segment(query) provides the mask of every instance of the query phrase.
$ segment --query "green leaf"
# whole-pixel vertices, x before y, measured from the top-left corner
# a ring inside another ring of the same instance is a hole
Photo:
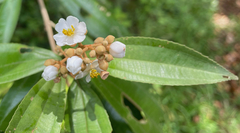
[[[107,114],[99,99],[95,93],[88,87],[86,83],[82,82],[79,83],[79,87],[74,81],[72,85],[71,84],[70,90],[68,94],[68,103],[69,119],[71,127],[72,132],[79,133],[111,133],[112,130],[110,122]]]
[[[2,4],[0,8],[0,38],[0,42],[5,43],[10,42],[11,39],[15,29],[18,19],[20,13],[21,5],[22,0],[5,0]]]
[[[8,91],[9,90],[13,83],[14,82],[7,82],[9,83],[0,84],[0,99],[2,99]]]
[[[24,77],[28,76],[41,71],[45,68],[44,63],[46,59],[60,59],[60,57],[59,57],[52,52],[48,50],[40,48],[34,47],[29,47],[24,45],[11,43],[12,44],[6,43],[8,44],[1,44],[0,55],[1,56],[0,61],[1,62],[0,67],[0,84],[20,79]]]
[[[66,101],[66,90],[67,88],[65,80],[63,79],[58,83],[54,83],[53,81],[49,81],[47,82],[43,79],[42,79],[31,89],[20,104],[15,113],[6,131],[7,132],[28,132],[51,133],[49,132],[55,133],[60,132],[62,122],[64,117],[64,113]]]
[[[110,76],[105,80],[103,80],[99,78],[95,79],[92,79],[92,81],[98,90],[102,95],[115,109],[124,119],[129,125],[135,133],[157,133],[161,131],[160,119],[160,115],[163,115],[161,109],[158,104],[157,98],[153,96],[150,92],[150,89],[153,87],[149,84],[137,83],[114,78]],[[133,104],[142,114],[143,118],[139,120],[133,115],[132,111],[124,102],[125,98]]]
[[[27,77],[23,79],[16,81],[5,96],[4,97],[0,105],[0,130],[4,131],[8,125],[9,122],[16,109],[17,106],[23,98],[32,87],[40,78],[40,73],[33,75],[29,77]]]
[[[158,39],[143,37],[127,37],[115,39],[127,45],[126,50],[126,56],[120,59],[116,58],[111,62],[110,62],[108,70],[112,76],[127,80],[140,82],[147,83],[154,83],[164,85],[186,85],[207,84],[230,80],[238,80],[238,77],[233,74],[212,60],[205,56],[183,45],[176,43],[168,41]]]
[[[131,129],[127,123],[125,121],[117,112],[105,99],[104,101],[104,106],[108,113],[111,123],[113,130],[114,133],[133,133]]]

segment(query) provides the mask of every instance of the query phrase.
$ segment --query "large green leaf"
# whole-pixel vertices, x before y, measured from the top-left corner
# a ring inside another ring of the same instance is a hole
[[[8,44],[1,44],[0,55],[1,56],[0,61],[0,84],[16,80],[33,74],[39,72],[43,70],[45,66],[43,65],[46,59],[57,59],[61,58],[59,57],[52,52],[48,50],[40,48],[34,47],[29,47],[24,45],[18,44],[13,44],[6,43]]]
[[[68,94],[68,108],[70,127],[72,132],[79,133],[111,133],[112,130],[110,122],[107,114],[98,97],[86,84],[87,83],[81,82],[78,87],[77,82],[73,82],[73,83],[70,88],[70,90]]]
[[[18,19],[20,13],[21,5],[22,0],[5,0],[2,4],[0,8],[0,38],[0,42],[5,43],[10,42],[12,36],[14,32]]]
[[[114,78],[110,76],[105,80],[101,80],[100,78],[97,79],[93,79],[92,81],[98,90],[102,95],[115,109],[124,119],[129,125],[135,133],[157,133],[161,131],[161,124],[160,115],[163,115],[158,103],[157,98],[153,96],[150,92],[150,88],[152,88],[151,84],[146,84],[127,81],[115,78]],[[132,104],[136,106],[142,114],[143,119],[138,120],[133,114],[130,109],[126,106],[124,102],[124,98],[128,99]]]
[[[109,64],[109,68],[108,70],[112,76],[127,80],[148,83],[153,83],[165,85],[186,85],[207,84],[230,80],[236,80],[239,78],[212,60],[205,56],[183,45],[176,43],[168,41],[158,39],[143,37],[125,37],[116,39],[127,45],[126,50],[126,56],[120,59],[116,58]]]
[[[5,96],[4,97],[0,105],[0,130],[4,131],[8,125],[9,122],[17,106],[23,98],[32,87],[40,78],[40,73],[33,75],[29,77],[27,77],[23,79],[16,81]]]
[[[7,132],[22,132],[51,133],[49,132],[55,133],[60,132],[62,122],[64,117],[64,113],[66,101],[66,90],[67,88],[65,80],[63,79],[58,83],[54,83],[53,81],[49,81],[47,82],[43,79],[42,79],[31,89],[20,104],[15,113],[6,131]]]

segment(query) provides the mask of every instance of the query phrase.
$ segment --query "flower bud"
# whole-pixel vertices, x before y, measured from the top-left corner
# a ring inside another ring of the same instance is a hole
[[[108,63],[109,62],[113,60],[113,56],[109,54],[105,54],[105,59]]]
[[[60,77],[56,77],[54,80],[54,83],[58,83],[62,80],[61,79]]]
[[[71,48],[70,48],[66,50],[66,54],[69,58],[70,57],[74,56],[75,52],[75,49]]]
[[[61,48],[61,47],[57,45],[55,48],[55,50],[58,54],[60,52]]]
[[[67,78],[68,74],[65,74],[61,77],[66,78]]]
[[[46,66],[53,65],[57,62],[53,59],[47,59],[44,64]]]
[[[108,63],[104,60],[98,60],[99,66],[99,68],[105,71],[108,69]]]
[[[105,58],[105,56],[104,55],[100,55],[98,58],[98,60],[104,60]]]
[[[63,75],[67,73],[68,73],[68,71],[66,67],[67,66],[61,66],[60,71]]]
[[[95,50],[91,50],[89,54],[91,58],[95,57],[96,55],[96,51]]]
[[[105,71],[101,71],[100,76],[104,81],[109,75],[109,72]]]
[[[104,39],[103,37],[99,37],[95,39],[94,41],[95,45],[97,43],[101,43],[105,40]]]
[[[68,71],[72,73],[74,75],[81,70],[82,59],[77,56],[72,56],[72,57],[67,59],[67,67],[66,67]]]
[[[55,67],[59,70],[60,69],[60,65],[58,64],[54,64],[56,65],[52,65]]]
[[[107,46],[108,45],[108,41],[105,40],[101,43],[103,43],[103,46]]]
[[[75,54],[80,55],[82,55],[83,51],[81,48],[77,48],[75,51]]]
[[[101,55],[106,52],[106,48],[104,46],[100,45],[101,46],[97,46],[95,49],[96,53],[99,55]]]
[[[86,68],[86,64],[84,63],[82,63],[81,67],[81,71],[84,71]]]
[[[105,39],[108,43],[109,44],[113,43],[113,42],[115,38],[113,35],[108,35]]]
[[[110,46],[110,47],[109,51],[112,56],[118,58],[122,58],[126,55],[125,54],[126,45],[118,41],[113,42]]]
[[[52,80],[56,78],[58,73],[58,68],[55,67],[55,66],[49,65],[51,66],[48,66],[45,68],[43,74],[42,72],[42,77],[47,81],[48,81]]]
[[[91,60],[88,58],[84,58],[83,60],[85,64],[87,64],[91,63]]]

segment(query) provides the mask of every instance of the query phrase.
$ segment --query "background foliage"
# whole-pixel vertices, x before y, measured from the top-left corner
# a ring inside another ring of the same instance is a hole
[[[238,0],[233,0],[230,2],[227,0],[203,0],[197,1],[181,0],[177,1],[173,0],[141,0],[133,1],[123,0],[119,1],[115,0],[89,0],[89,4],[84,0],[50,0],[46,0],[45,3],[47,7],[51,20],[56,23],[60,17],[66,18],[66,16],[71,15],[77,16],[80,20],[86,22],[89,32],[88,36],[90,41],[99,36],[105,37],[110,34],[120,37],[129,35],[140,36],[146,36],[166,39],[184,44],[201,52],[205,55],[209,56],[230,70],[239,77],[240,75],[240,43],[240,25]],[[210,132],[240,132],[240,115],[239,111],[240,107],[240,90],[239,81],[232,81],[210,85],[204,85],[181,87],[164,86],[147,84],[145,87],[132,85],[131,83],[122,81],[125,85],[133,86],[129,89],[143,91],[151,97],[154,97],[154,105],[161,107],[159,109],[161,128],[164,132]],[[37,1],[32,1],[22,0],[22,6],[16,29],[10,42],[15,42],[25,44],[31,46],[36,46],[49,49],[49,45]],[[83,89],[90,87],[95,91],[91,95],[98,95],[102,103],[97,104],[106,108],[111,121],[114,133],[133,132],[131,128],[126,123],[106,99],[103,98],[102,94],[96,87],[99,80],[95,80],[88,86],[82,86]],[[0,84],[0,99],[9,95],[16,95],[12,90],[18,86],[18,82],[22,81]],[[140,111],[125,98],[125,104],[137,120],[144,122],[143,117],[145,116]],[[16,107],[20,103],[16,103],[11,106],[12,111],[4,120],[9,121]],[[6,128],[6,123],[2,124],[4,119],[0,119],[0,130],[4,131]],[[27,85],[24,90],[24,95],[30,89]],[[67,132],[71,128],[66,126],[63,131]],[[71,91],[76,91],[73,84]],[[109,83],[105,82],[101,84],[112,85]],[[3,105],[0,105],[0,113],[2,110]],[[67,103],[71,106],[71,100]],[[39,78],[39,74],[34,76]],[[127,123],[131,122],[130,118]]]

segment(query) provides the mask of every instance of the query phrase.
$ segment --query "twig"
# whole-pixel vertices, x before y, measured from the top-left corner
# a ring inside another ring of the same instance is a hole
[[[53,22],[53,21],[50,21],[50,24],[54,29],[56,24]]]
[[[47,34],[51,49],[54,53],[56,53],[55,48],[56,45],[54,40],[53,37],[53,32],[51,26],[51,22],[49,18],[49,16],[44,3],[43,0],[38,0],[38,1],[40,8],[41,12],[45,27]]]

